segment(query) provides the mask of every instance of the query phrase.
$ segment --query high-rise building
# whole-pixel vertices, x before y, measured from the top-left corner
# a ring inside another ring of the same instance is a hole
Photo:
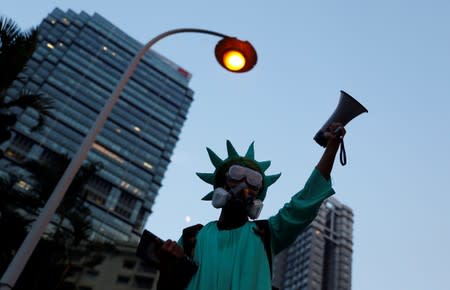
[[[88,161],[102,163],[103,167],[88,183],[84,189],[89,207],[92,211],[94,231],[91,238],[108,241],[137,241],[145,225],[169,162],[193,98],[193,91],[187,86],[191,77],[190,73],[154,51],[146,54],[128,83],[88,155]],[[30,129],[38,122],[36,111],[24,110],[14,129],[14,134],[10,141],[2,145],[7,162],[19,162],[25,159],[31,159],[51,162],[56,153],[73,157],[106,101],[114,90],[122,74],[143,45],[97,14],[78,13],[56,9],[39,24],[39,43],[20,80],[15,82],[7,94],[12,97],[24,89],[42,93],[54,100],[54,117],[48,119],[45,127],[37,132]],[[30,186],[23,180],[20,185],[25,189]]]
[[[315,220],[308,226],[306,230],[299,235],[294,243],[275,257],[274,262],[273,284],[284,290],[351,290],[352,250],[353,213],[351,209],[334,198],[330,198],[323,203]]]

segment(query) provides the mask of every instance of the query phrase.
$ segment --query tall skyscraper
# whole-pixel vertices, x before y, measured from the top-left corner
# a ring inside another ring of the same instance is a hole
[[[113,241],[137,241],[151,210],[193,98],[193,92],[188,86],[191,74],[156,52],[150,51],[145,56],[126,87],[108,120],[89,153],[88,160],[102,162],[103,168],[88,183],[84,190],[93,216],[93,233],[91,238]],[[107,99],[115,88],[121,76],[137,52],[144,46],[98,14],[91,15],[56,9],[39,25],[40,34],[38,46],[22,75],[22,80],[15,82],[8,95],[13,96],[24,88],[45,94],[55,101],[54,118],[49,118],[46,126],[40,131],[30,130],[38,121],[35,111],[26,110],[21,116],[14,129],[14,135],[11,140],[3,145],[6,158],[11,162],[18,162],[25,159],[32,159],[51,162],[56,154],[74,155]],[[21,181],[21,186],[27,189],[26,181]]]
[[[352,249],[353,213],[351,209],[334,198],[329,198],[320,208],[318,216],[296,240],[291,246],[276,256],[274,260],[274,284],[283,290],[351,290],[352,254]]]

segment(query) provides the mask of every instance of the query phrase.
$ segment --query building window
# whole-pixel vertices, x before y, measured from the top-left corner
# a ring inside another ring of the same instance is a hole
[[[112,187],[111,184],[105,181],[99,177],[97,176],[91,176],[88,181],[88,184],[86,185],[84,190],[86,195],[87,199],[99,205],[104,205],[106,202],[106,200],[110,191]]]
[[[123,263],[123,268],[128,269],[134,269],[134,268],[136,264],[136,262],[132,260],[124,260]]]
[[[148,289],[152,288],[153,283],[154,279],[149,277],[140,276],[136,275],[134,278],[134,282],[133,286],[137,287],[138,288],[144,288]]]
[[[128,284],[130,280],[130,277],[128,276],[119,275],[117,278],[116,283],[119,284]]]
[[[146,211],[144,207],[141,207],[137,216],[136,221],[134,227],[135,230],[140,230],[142,225],[144,221],[144,219],[146,215]]]
[[[116,213],[126,218],[130,218],[135,205],[137,201],[133,196],[127,193],[123,192],[122,192],[120,196],[116,206],[114,210]]]
[[[18,134],[17,133],[12,140],[6,153],[7,156],[18,161],[24,160],[31,149],[34,143],[32,140],[24,136]]]
[[[104,205],[106,201],[106,199],[103,195],[93,191],[89,189],[85,189],[84,192],[86,194],[86,198],[91,201],[95,202],[95,203],[100,205]]]

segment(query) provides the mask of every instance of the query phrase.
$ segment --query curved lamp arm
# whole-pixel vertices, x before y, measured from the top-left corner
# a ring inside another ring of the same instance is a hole
[[[11,289],[15,284],[19,276],[22,272],[28,260],[65,194],[74,177],[86,158],[91,147],[100,131],[103,127],[108,117],[124,88],[130,78],[145,54],[155,43],[164,38],[173,34],[190,32],[197,33],[203,33],[225,38],[230,38],[229,36],[216,32],[202,29],[188,28],[181,28],[167,31],[158,35],[152,39],[138,52],[129,66],[122,76],[120,81],[112,94],[105,104],[102,110],[88,133],[79,149],[72,159],[63,175],[55,187],[49,199],[39,215],[25,239],[2,277],[0,284],[0,289]]]
[[[164,38],[171,35],[181,33],[199,33],[208,34],[224,38],[232,38],[224,34],[213,31],[203,29],[189,28],[182,28],[180,29],[175,29],[167,31],[156,36],[152,39],[138,52],[129,66],[122,76],[121,80],[116,88],[116,92],[118,89],[123,90],[124,86],[131,76],[143,57],[147,52],[155,43]],[[119,94],[122,92],[120,90]],[[123,86],[121,87],[122,82]]]

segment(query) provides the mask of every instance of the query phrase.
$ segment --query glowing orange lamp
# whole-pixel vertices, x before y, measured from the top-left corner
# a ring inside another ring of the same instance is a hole
[[[225,37],[218,42],[215,48],[215,55],[218,62],[226,69],[232,72],[247,72],[253,68],[257,61],[257,55],[255,50],[251,44],[247,41],[242,41],[236,38],[232,37]]]

